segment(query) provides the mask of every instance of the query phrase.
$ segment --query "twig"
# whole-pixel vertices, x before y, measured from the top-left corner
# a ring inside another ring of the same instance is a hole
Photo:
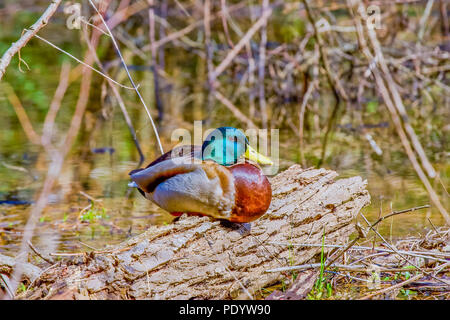
[[[101,251],[97,248],[93,247],[92,246],[81,241],[78,241],[79,243],[95,251]]]
[[[14,292],[11,291],[10,287],[10,283],[6,275],[0,273],[0,279],[4,284],[4,288],[6,289],[6,293],[12,298],[16,297],[15,296]]]
[[[394,253],[398,252],[402,254],[418,257],[430,259],[442,262],[446,262],[446,260],[440,259],[435,257],[440,257],[445,258],[450,257],[450,254],[447,254],[438,252],[434,252],[430,251],[431,252],[409,251],[399,250],[395,251],[390,249],[376,247],[374,248],[370,247],[358,246],[353,246],[348,250],[372,250],[381,252]],[[318,244],[298,243],[300,244],[293,243],[289,243],[269,242],[269,244],[276,245],[290,246],[309,247],[321,247],[323,244]],[[341,245],[324,244],[324,247],[331,248],[344,248],[347,246]]]
[[[386,62],[375,31],[371,28],[366,28],[369,39],[374,50],[377,59],[377,63],[380,67],[383,73],[385,80],[388,84],[388,88],[392,96],[393,105],[400,115],[403,120],[403,124],[406,132],[410,138],[414,149],[417,153],[422,163],[430,178],[434,178],[437,174],[429,161],[418,138],[408,120],[408,116],[401,97],[397,89],[397,87],[393,79]],[[364,5],[360,0],[358,0],[359,4],[359,8],[358,12],[361,14],[363,19],[367,19],[367,17]],[[450,217],[447,221],[450,225]]]
[[[329,267],[342,255],[352,247],[359,239],[359,236],[352,241],[344,248],[329,262],[325,265],[325,269]]]
[[[130,90],[134,90],[134,87],[129,87],[119,83],[102,72],[92,67],[91,65],[87,64],[74,56],[66,51],[60,48],[49,41],[37,35],[34,36],[39,39],[48,44],[59,51],[65,54],[79,63],[92,70],[111,81],[115,84],[123,88]]]
[[[262,25],[261,30],[261,38],[259,47],[258,68],[258,87],[260,108],[262,127],[266,129],[268,128],[267,104],[265,96],[265,71],[266,57],[267,35],[267,19],[265,19]],[[262,0],[262,7],[263,13],[269,9],[269,0]]]
[[[27,241],[28,244],[32,251],[41,258],[45,261],[50,264],[54,264],[54,260],[53,262],[52,260],[45,257],[40,253],[38,251],[32,244],[31,241]]]
[[[231,48],[234,47],[234,43],[232,41],[229,33],[228,24],[228,16],[229,18],[227,11],[226,0],[221,0],[222,15],[221,16],[222,20],[222,24],[226,38],[228,43]]]
[[[450,32],[450,25],[448,16],[447,5],[447,1],[445,0],[440,0],[440,13],[442,24],[443,34],[446,36],[448,36]]]
[[[175,2],[177,5],[186,16],[191,17],[191,15],[189,13],[184,7],[178,0],[175,0]]]
[[[409,279],[397,284],[392,286],[375,292],[365,296],[360,299],[362,300],[366,300],[375,296],[381,294],[400,288],[423,277],[422,273],[417,275]]]
[[[132,137],[135,145],[139,154],[140,159],[137,167],[140,167],[144,161],[145,157],[140,146],[135,130],[130,117],[127,110],[124,102],[116,86],[115,86],[107,79],[110,87],[118,103],[124,117],[129,130]],[[98,65],[103,71],[105,71],[96,52],[95,48],[93,48],[88,39],[88,37],[85,29],[83,27],[83,31],[86,41],[86,42]]]
[[[256,109],[255,108],[255,95],[254,91],[255,81],[255,75],[256,65],[251,46],[248,42],[246,45],[246,50],[248,58],[248,79],[247,77],[249,89],[248,90],[249,110],[249,114],[250,118],[254,118],[255,116]]]
[[[28,251],[28,242],[31,241],[33,233],[39,218],[48,201],[48,196],[54,183],[56,180],[62,167],[63,159],[62,155],[58,153],[52,157],[52,163],[50,164],[45,182],[37,201],[32,208],[30,215],[24,228],[20,249],[20,257],[17,258],[17,263],[11,278],[11,291],[15,292],[17,288],[23,272],[23,264]],[[6,299],[9,297],[3,297]]]
[[[395,215],[396,215],[404,213],[411,212],[422,209],[426,208],[430,208],[430,205],[422,205],[424,206],[420,206],[408,209],[397,211],[393,212],[378,219],[377,221],[372,224],[372,227],[376,226],[377,224],[386,219]]]
[[[54,268],[54,267],[59,265],[59,262],[55,263],[43,270],[42,270],[36,278],[34,278],[28,286],[28,288],[32,288],[34,284],[37,280],[38,279],[46,272],[51,269]]]
[[[246,116],[230,101],[217,90],[215,90],[214,93],[215,97],[222,103],[234,114],[236,118],[245,123],[250,128],[257,128],[257,127],[251,119]]]
[[[164,0],[160,1],[160,13],[159,18],[163,21],[167,21],[168,9],[168,0]],[[160,46],[158,49],[158,71],[165,68],[165,50],[164,46]],[[166,26],[162,24],[159,28],[159,37],[160,39],[165,37],[166,35]]]
[[[158,112],[158,119],[161,124],[164,116],[164,110],[163,105],[160,94],[160,88],[158,70],[159,66],[157,60],[157,49],[155,46],[151,45],[151,58],[150,63],[152,66],[153,77],[154,87],[154,93],[156,105]],[[149,32],[150,44],[152,44],[155,42],[155,14],[153,6],[155,1],[151,0],[148,0],[149,6],[148,17],[149,15]]]
[[[306,109],[306,106],[309,100],[316,85],[316,79],[313,80],[313,81],[309,83],[308,87],[302,99],[302,101],[299,112],[299,146],[301,162],[302,166],[306,166],[303,149],[304,147],[304,117]]]
[[[434,2],[434,0],[428,0],[425,8],[424,13],[420,20],[419,24],[418,41],[418,42],[422,42],[423,37],[425,32],[426,27],[428,18],[429,18]]]
[[[227,67],[241,50],[250,40],[257,31],[262,27],[263,27],[269,17],[272,13],[272,8],[269,7],[256,22],[247,32],[242,38],[215,69],[213,75],[214,80],[223,72],[224,72]]]
[[[204,21],[200,20],[197,21],[178,31],[172,33],[168,35],[164,38],[154,42],[155,43],[147,45],[143,47],[142,46],[142,50],[147,50],[151,47],[149,46],[154,46],[157,48],[175,40],[182,37],[186,35],[195,29],[204,25]],[[227,8],[227,12],[231,12],[239,9],[243,7],[245,3],[242,2]],[[216,19],[223,13],[221,12],[220,11],[218,15],[209,16],[211,20]]]
[[[83,196],[87,198],[89,200],[93,202],[97,202],[101,201],[100,199],[96,199],[84,192],[80,190],[79,193]]]
[[[396,215],[421,209],[430,207],[429,205],[425,205],[423,206],[417,207],[403,210],[394,212],[385,216],[381,217],[374,223],[370,226],[371,229],[375,231],[377,229],[373,229],[376,225],[385,219],[393,216]],[[361,234],[359,234],[359,235],[337,254],[331,261],[326,264],[325,268],[327,268],[335,262],[342,255],[347,251],[361,238]],[[375,237],[374,239],[374,243],[372,249],[375,248]],[[380,210],[380,214],[381,216],[381,212]]]
[[[386,239],[374,228],[372,227],[370,223],[364,215],[364,214],[360,213],[361,216],[368,225],[371,230],[384,242],[386,246],[392,250],[411,265],[422,272],[423,274],[428,275],[429,275],[436,280],[446,284],[450,284],[447,280],[440,279],[425,271],[414,263],[409,259],[406,257],[397,249],[392,245],[388,243]],[[436,259],[437,261],[442,260],[440,259]]]
[[[433,275],[436,275],[444,270],[445,268],[450,267],[450,263],[449,261],[447,262],[442,264],[441,266],[434,270]]]
[[[0,61],[0,81],[7,70],[6,69],[10,63],[13,56],[26,45],[31,38],[45,26],[56,11],[58,7],[62,0],[53,0],[48,7],[44,12],[40,18],[25,32],[17,42],[13,43],[9,49],[4,53]]]
[[[204,45],[206,54],[207,76],[207,96],[206,109],[208,114],[212,113],[214,104],[214,97],[216,89],[216,83],[214,74],[213,53],[213,48],[211,38],[211,27],[210,23],[211,9],[211,0],[204,0],[203,20],[204,22]],[[206,120],[208,126],[211,119],[210,120],[209,116]]]
[[[320,263],[314,263],[312,264],[306,264],[294,266],[276,268],[267,270],[264,272],[269,273],[278,272],[291,271],[302,270],[320,268],[322,264]],[[335,268],[344,270],[355,271],[359,271],[364,270],[366,269],[364,265],[352,265],[334,264],[324,268]]]
[[[164,152],[159,136],[158,132],[152,117],[148,108],[143,98],[142,97],[138,88],[135,84],[133,80],[126,64],[124,60],[118,45],[108,25],[105,21],[103,17],[99,12],[92,0],[88,1],[97,13],[103,23],[109,34],[111,38],[113,44],[125,70],[130,81],[140,100],[143,105],[148,116],[154,131],[155,135],[161,154],[164,154]]]

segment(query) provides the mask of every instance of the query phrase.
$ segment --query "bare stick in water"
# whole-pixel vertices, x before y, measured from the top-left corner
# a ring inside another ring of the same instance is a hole
[[[108,32],[110,36],[117,53],[123,65],[128,77],[138,96],[140,100],[143,105],[152,125],[155,135],[161,154],[164,154],[163,148],[154,122],[149,110],[145,102],[133,80],[126,64],[124,60],[119,47],[108,25],[101,14],[99,12],[92,0],[89,1],[91,5],[97,13]]]

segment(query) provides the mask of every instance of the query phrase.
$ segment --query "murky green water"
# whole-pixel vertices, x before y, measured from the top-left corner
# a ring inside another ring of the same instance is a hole
[[[169,223],[172,217],[127,187],[129,171],[137,167],[138,156],[119,108],[113,99],[102,99],[103,85],[100,77],[95,76],[85,120],[77,141],[68,157],[36,232],[35,243],[56,250],[78,251],[87,249],[85,244],[95,248],[121,241],[127,237],[141,233],[151,224]],[[0,205],[0,252],[16,252],[20,243],[21,232],[30,210],[30,205],[18,203],[34,201],[42,185],[50,158],[42,149],[29,142],[3,89],[4,81],[12,85],[36,130],[40,134],[44,118],[58,82],[60,69],[64,56],[35,38],[20,54],[32,69],[21,73],[18,67],[18,59],[14,59],[0,87],[0,199],[16,202]],[[368,129],[384,153],[380,156],[376,155],[362,135],[338,128],[330,137],[326,160],[323,166],[337,171],[341,177],[360,175],[367,180],[373,203],[362,211],[372,222],[382,213],[409,208],[430,203],[426,192],[407,159],[392,127]],[[169,48],[166,52],[166,66],[171,78],[164,87],[163,95],[167,108],[167,114],[160,133],[166,150],[175,144],[169,140],[173,128],[192,128],[193,120],[210,119],[209,127],[242,125],[216,100],[212,113],[207,113],[204,108],[207,92],[203,85],[205,78],[203,60],[194,57],[190,60]],[[431,228],[430,220],[436,226],[443,225],[444,221],[437,210],[433,208],[397,216],[380,224],[380,231],[387,236],[397,237],[425,232]],[[148,162],[158,155],[157,145],[144,111],[132,91],[121,90]],[[431,181],[447,210],[450,202],[444,187],[450,186],[450,168],[447,151],[435,146],[426,139],[424,146],[441,178]],[[57,16],[42,35],[79,57],[83,54],[82,47],[73,44],[78,42],[77,33],[61,28],[62,18]],[[290,128],[283,126],[280,130],[280,157],[281,169],[300,161],[298,139]],[[80,84],[77,80],[70,86],[56,120],[56,138],[61,139],[68,127],[76,101]],[[0,53],[20,34],[20,25],[28,25],[35,15],[18,13],[14,19],[2,20],[0,31]],[[307,166],[315,165],[320,156],[322,137],[318,132],[306,134],[304,154]],[[140,84],[145,99],[153,106],[153,82],[149,70],[133,71],[133,75]],[[79,192],[81,191],[99,200],[90,211],[92,215],[81,222],[80,212],[88,212],[89,200]],[[358,123],[347,113],[339,119],[339,124]],[[370,124],[389,120],[386,115],[364,119]],[[223,84],[223,91],[231,95],[238,84]],[[95,153],[94,148],[114,148],[114,153]],[[147,62],[135,57],[132,64],[148,66]],[[121,71],[117,76],[118,81],[127,84],[125,74]],[[296,104],[286,104],[286,108],[298,108]],[[237,103],[237,107],[247,110],[247,106]],[[330,100],[324,97],[320,103],[326,104]]]

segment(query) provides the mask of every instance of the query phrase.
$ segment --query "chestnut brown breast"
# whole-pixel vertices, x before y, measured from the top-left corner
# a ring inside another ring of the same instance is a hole
[[[250,222],[257,219],[265,213],[269,207],[271,202],[272,194],[271,186],[267,178],[260,169],[251,164],[246,163],[244,164],[237,164],[228,168],[230,169],[234,178],[235,192],[235,205],[231,216],[230,221],[239,223]]]

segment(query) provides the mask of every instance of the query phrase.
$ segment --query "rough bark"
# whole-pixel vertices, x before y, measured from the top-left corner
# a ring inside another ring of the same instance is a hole
[[[303,169],[297,164],[271,179],[273,194],[271,206],[265,215],[251,224],[250,232],[244,227],[232,229],[209,217],[195,217],[183,215],[176,223],[163,226],[151,226],[147,231],[116,246],[110,247],[100,253],[92,253],[64,261],[42,273],[22,298],[49,299],[244,299],[257,296],[261,289],[276,283],[286,276],[280,273],[266,273],[265,270],[291,265],[293,256],[295,264],[310,263],[322,248],[289,247],[275,243],[321,243],[324,233],[326,243],[345,243],[354,230],[354,221],[357,214],[370,200],[365,181],[358,177],[336,180],[337,173],[324,169]]]

